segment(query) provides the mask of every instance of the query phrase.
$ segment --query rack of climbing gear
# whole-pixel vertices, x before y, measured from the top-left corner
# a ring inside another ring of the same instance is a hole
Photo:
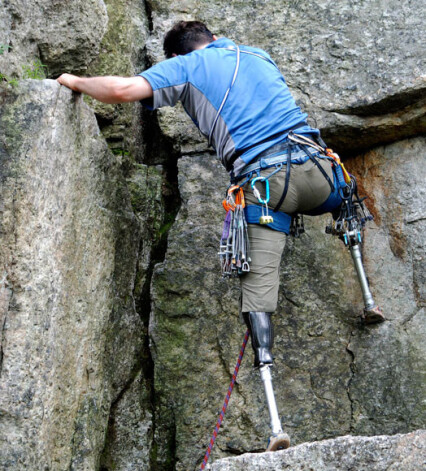
[[[222,204],[226,212],[220,244],[220,249],[219,253],[222,273],[222,277],[230,277],[239,275],[250,271],[249,242],[247,228],[247,223],[244,212],[245,202],[243,190],[241,186],[237,185],[231,185],[227,191],[226,197]]]
[[[362,231],[368,221],[373,220],[373,217],[363,203],[367,197],[358,197],[357,183],[355,177],[351,175],[349,184],[341,191],[342,203],[338,209],[334,211],[332,221],[326,227],[326,233],[336,236],[344,242],[345,246],[350,247],[362,242]]]
[[[247,329],[244,336],[243,343],[240,350],[238,358],[227,393],[218,419],[216,424],[202,463],[200,469],[200,470],[204,470],[210,455],[212,449],[216,439],[228,405],[236,380],[237,376],[243,357],[250,333],[251,332]]]

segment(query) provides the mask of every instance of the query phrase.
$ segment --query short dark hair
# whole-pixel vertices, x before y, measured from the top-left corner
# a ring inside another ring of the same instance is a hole
[[[211,43],[214,39],[212,34],[204,23],[197,21],[180,21],[173,26],[171,30],[166,33],[163,44],[163,47],[166,58],[172,58],[173,54],[180,55],[184,55],[189,53],[196,49],[199,46],[207,43]]]

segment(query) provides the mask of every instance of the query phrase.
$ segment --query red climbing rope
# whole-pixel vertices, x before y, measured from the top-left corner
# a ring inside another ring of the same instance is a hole
[[[200,470],[204,470],[208,460],[215,441],[221,424],[223,420],[228,404],[231,395],[242,360],[247,342],[249,337],[249,330],[247,330],[244,337],[243,343],[241,347],[238,359],[227,393],[222,409],[217,422],[211,439],[203,460]]]

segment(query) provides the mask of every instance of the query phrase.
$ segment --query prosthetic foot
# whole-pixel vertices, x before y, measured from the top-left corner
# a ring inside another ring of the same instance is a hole
[[[290,447],[290,439],[288,435],[288,434],[283,432],[279,434],[270,436],[267,447],[265,451],[267,452],[272,451],[270,452],[286,449]]]
[[[364,312],[362,318],[365,324],[370,324],[379,323],[385,321],[385,317],[379,307],[375,303],[369,287],[367,278],[363,267],[360,244],[356,244],[349,247],[361,287],[365,306]]]
[[[374,324],[384,322],[386,319],[381,310],[378,306],[376,306],[370,309],[364,309],[364,313],[361,317],[363,322],[368,325],[370,324]]]
[[[273,344],[273,329],[271,321],[271,313],[261,312],[249,312],[243,313],[244,319],[250,331],[252,341],[252,345],[255,355],[254,366],[259,368],[260,373],[264,386],[265,392],[270,418],[272,433],[269,439],[266,451],[274,451],[290,447],[290,439],[288,435],[283,432],[279,417],[274,394],[270,369],[272,367],[273,359],[271,351]]]

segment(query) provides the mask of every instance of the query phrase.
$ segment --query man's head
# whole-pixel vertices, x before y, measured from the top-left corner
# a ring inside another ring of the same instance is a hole
[[[180,21],[173,26],[172,29],[167,32],[164,39],[163,45],[164,53],[168,59],[177,55],[184,55],[210,43],[217,38],[212,34],[204,23],[196,21]]]

